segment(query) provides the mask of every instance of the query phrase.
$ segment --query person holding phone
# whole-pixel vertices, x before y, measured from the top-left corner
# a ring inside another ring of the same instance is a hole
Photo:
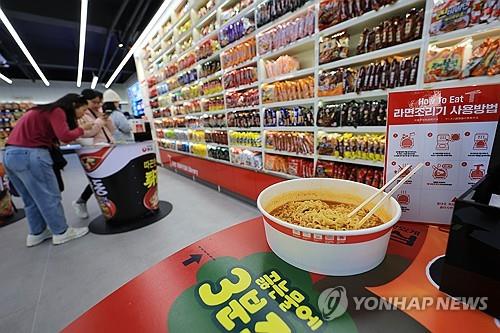
[[[84,138],[93,138],[93,145],[107,144],[111,144],[115,143],[113,134],[116,130],[112,120],[108,114],[104,113],[102,109],[103,95],[101,92],[91,89],[86,89],[82,91],[82,96],[88,101],[88,108],[83,117],[78,121],[81,126],[85,126],[88,124],[92,124],[91,130],[85,132]],[[87,203],[93,193],[90,184],[86,186],[86,187],[79,198],[73,202],[73,206],[75,213],[79,218],[86,219],[89,217],[87,207]]]
[[[115,132],[113,134],[116,142],[134,142],[134,136],[132,132],[132,128],[128,120],[125,115],[121,112],[120,108],[120,104],[121,98],[113,89],[109,89],[104,92],[103,105],[103,109],[106,114],[109,114],[116,128]]]

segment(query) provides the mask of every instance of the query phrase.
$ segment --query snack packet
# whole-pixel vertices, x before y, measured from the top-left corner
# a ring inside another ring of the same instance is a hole
[[[431,45],[427,54],[427,58],[425,68],[425,73],[424,80],[426,83],[442,81],[461,78],[460,77],[465,66],[470,58],[472,50],[472,39],[469,38],[455,45],[447,47],[440,48],[435,45]]]

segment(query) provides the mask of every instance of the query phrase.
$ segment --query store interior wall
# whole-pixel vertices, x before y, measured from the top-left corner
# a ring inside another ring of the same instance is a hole
[[[59,81],[50,81],[51,85],[47,87],[40,81],[23,80],[17,79],[11,85],[0,83],[0,102],[8,102],[13,101],[18,102],[23,101],[27,101],[35,103],[45,103],[54,101],[68,93],[80,93],[83,89],[90,88],[91,84],[90,82],[83,82],[81,88],[77,87],[75,82]],[[124,111],[129,111],[128,96],[127,89],[129,85],[125,84],[114,84],[111,88],[117,92],[121,96],[123,104],[121,109]],[[106,89],[103,85],[98,85],[96,89],[102,91]]]

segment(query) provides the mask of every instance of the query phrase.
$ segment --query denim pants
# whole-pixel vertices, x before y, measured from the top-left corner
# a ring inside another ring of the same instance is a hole
[[[12,184],[20,195],[24,203],[26,215],[29,224],[30,234],[40,234],[48,226],[53,234],[61,234],[65,232],[68,226],[67,225],[61,200],[61,196],[56,177],[52,168],[53,162],[48,150],[39,148],[27,148],[12,146],[8,146],[4,154],[4,163],[7,175]]]

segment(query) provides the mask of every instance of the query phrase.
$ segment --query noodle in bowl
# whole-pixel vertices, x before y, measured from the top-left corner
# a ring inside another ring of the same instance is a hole
[[[379,189],[363,184],[345,180],[322,178],[310,178],[285,181],[271,186],[262,191],[257,200],[258,207],[263,216],[267,242],[274,253],[289,264],[310,272],[327,275],[342,276],[359,274],[371,270],[380,264],[385,257],[392,228],[401,216],[401,208],[394,198],[389,198],[375,214],[380,219],[382,223],[371,223],[372,227],[357,229],[353,227],[357,223],[352,223],[346,228],[354,230],[334,230],[329,228],[341,227],[345,221],[337,223],[327,221],[326,217],[336,216],[335,207],[326,213],[317,214],[318,206],[318,201],[326,201],[349,205],[349,211],[361,203]],[[285,221],[272,215],[271,212],[280,207],[289,207],[286,205],[293,201],[307,202],[304,206],[305,215],[299,215],[315,220],[314,224],[303,226]],[[380,194],[365,207],[369,211],[385,194]],[[357,218],[359,219],[366,214],[360,212]],[[309,209],[316,209],[314,214],[309,213]],[[340,211],[346,211],[346,207],[341,207]]]

